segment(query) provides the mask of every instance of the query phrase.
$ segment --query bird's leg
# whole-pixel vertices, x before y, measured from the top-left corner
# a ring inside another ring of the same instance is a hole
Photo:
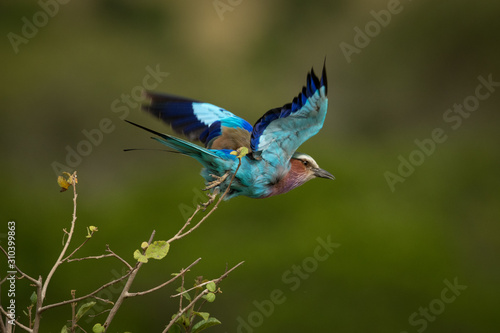
[[[210,193],[206,195],[210,198],[209,199],[207,202],[203,203],[201,203],[202,208],[203,206],[203,211],[205,211],[205,210],[208,206],[214,202],[217,196],[220,192],[219,187],[216,187],[212,193]]]
[[[223,183],[229,175],[230,173],[230,171],[226,171],[226,172],[223,176],[219,176],[212,174],[209,175],[216,179],[215,180],[207,183],[207,186],[202,190],[205,191],[209,190]]]

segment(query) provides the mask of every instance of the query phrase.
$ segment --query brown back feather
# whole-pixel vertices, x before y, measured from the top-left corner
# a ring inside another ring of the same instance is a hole
[[[235,150],[241,147],[246,147],[250,150],[250,140],[251,134],[247,130],[240,128],[233,128],[222,126],[222,135],[211,141],[207,146],[208,148],[213,149],[228,149]]]

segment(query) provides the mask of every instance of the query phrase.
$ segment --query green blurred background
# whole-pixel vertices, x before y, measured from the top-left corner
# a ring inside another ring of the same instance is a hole
[[[475,94],[479,75],[500,82],[499,1],[402,1],[386,27],[371,23],[375,13],[397,4],[393,1],[131,1],[106,0],[102,1],[69,1],[44,23],[41,5],[34,1],[1,2],[0,10],[2,73],[1,174],[1,240],[4,245],[8,220],[17,221],[17,264],[32,276],[46,275],[61,249],[62,228],[68,228],[73,207],[71,192],[59,193],[52,163],[66,164],[67,147],[74,149],[86,138],[83,131],[96,129],[104,118],[112,127],[76,166],[79,177],[78,218],[73,247],[84,239],[87,225],[99,226],[99,231],[79,256],[102,254],[106,244],[132,262],[132,252],[156,229],[156,239],[168,239],[180,228],[202,185],[198,163],[186,157],[152,151],[123,153],[124,148],[160,148],[147,134],[123,122],[122,117],[171,134],[171,130],[140,111],[139,107],[112,108],[112,102],[139,90],[150,66],[168,72],[154,90],[191,97],[225,107],[253,123],[268,109],[288,103],[299,92],[312,65],[319,72],[326,56],[329,84],[329,112],[323,130],[300,148],[338,178],[334,181],[315,180],[287,194],[264,200],[237,198],[225,203],[191,236],[173,244],[168,258],[143,266],[132,289],[139,292],[160,283],[199,257],[203,259],[186,278],[189,284],[198,275],[215,279],[230,265],[246,261],[222,283],[223,294],[204,308],[223,322],[211,332],[498,332],[500,227],[499,192],[499,87],[453,130],[443,118],[446,110]],[[160,332],[178,306],[170,297],[177,285],[125,302],[111,328],[111,332]],[[122,265],[111,260],[64,264],[56,274],[47,295],[48,303],[70,298],[71,288],[81,296],[122,272]],[[396,183],[392,192],[384,173],[398,173],[399,157],[417,156],[414,140],[429,139],[434,128],[442,128],[447,137],[404,182]],[[41,332],[58,332],[72,313],[69,306],[44,313]],[[328,239],[341,245],[324,261],[311,265],[318,238]],[[347,58],[340,45],[355,45],[356,27],[364,31],[366,23],[372,29],[369,43]],[[310,264],[296,291],[282,278],[294,265]],[[40,26],[36,34],[14,47],[9,40],[9,32],[23,37],[23,25],[35,18]],[[441,300],[446,283],[455,281],[468,287],[449,304]],[[256,303],[265,304],[274,289],[281,290],[286,300],[260,315]],[[30,287],[23,280],[17,283],[18,314],[29,303]],[[431,306],[427,319],[420,311]],[[89,322],[81,325],[91,332]],[[103,323],[105,314],[95,319]]]

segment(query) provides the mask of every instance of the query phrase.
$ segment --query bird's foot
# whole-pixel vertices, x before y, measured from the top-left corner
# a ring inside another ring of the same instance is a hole
[[[212,174],[209,175],[216,179],[215,180],[207,183],[207,186],[202,190],[205,191],[206,191],[218,186],[224,182],[229,175],[230,173],[228,170],[223,176],[219,176]]]
[[[204,212],[206,208],[214,202],[217,196],[220,192],[219,187],[216,187],[212,193],[210,193],[206,195],[210,198],[209,199],[207,202],[203,203],[201,203],[202,208],[203,206],[203,210]]]

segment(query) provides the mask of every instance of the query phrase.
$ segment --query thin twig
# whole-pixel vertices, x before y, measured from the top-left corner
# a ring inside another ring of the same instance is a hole
[[[181,290],[184,290],[185,288],[185,277],[184,273],[181,277]],[[180,297],[179,302],[179,311],[183,310],[182,309],[182,307],[183,299],[185,297]]]
[[[173,242],[175,240],[182,238],[181,236],[180,236],[188,225],[190,225],[190,224],[192,220],[201,209],[202,208],[199,204],[191,216],[185,223],[182,227],[172,238],[167,241],[169,243]]]
[[[176,280],[179,276],[183,275],[193,266],[198,263],[201,259],[202,258],[198,258],[186,268],[181,270],[178,274],[169,280],[155,287],[148,290],[142,291],[141,292],[127,293],[126,297],[131,298],[129,297],[141,296],[155,291],[162,288]]]
[[[76,297],[76,290],[71,290],[71,294],[73,302],[71,303],[72,314],[71,325],[71,332],[73,333],[75,332],[76,324],[76,310],[77,302],[74,302],[74,300]]]
[[[84,296],[79,297],[77,298],[64,301],[57,303],[47,305],[40,308],[39,311],[40,313],[49,309],[52,308],[68,304],[75,301],[77,302],[83,300],[87,298],[92,297],[102,290],[129,277],[136,269],[135,267],[134,269],[128,272],[124,275],[123,276],[103,285],[92,292]]]
[[[199,288],[212,282],[215,282],[215,280],[211,280],[202,283],[191,288],[183,291],[177,294],[169,296],[172,297],[177,297],[183,295],[183,294],[193,290]]]
[[[96,259],[96,260],[109,257],[114,257],[121,261],[122,263],[126,265],[129,270],[133,269],[133,268],[129,263],[114,252],[109,248],[109,245],[106,245],[106,252],[110,252],[110,253],[97,256],[90,256],[79,258],[66,259],[70,257],[69,256],[65,259],[62,261],[70,262],[87,260],[92,259]]]
[[[110,309],[106,309],[96,314],[90,314],[87,316],[93,318],[98,316],[104,313],[109,312],[112,310]]]
[[[185,308],[178,312],[176,316],[171,320],[168,326],[164,329],[162,333],[167,333],[168,331],[182,315],[200,299],[206,294],[209,292],[208,289],[204,289],[201,293],[190,302]],[[217,285],[235,269],[244,263],[244,261],[242,261],[227,271],[217,279],[213,280],[216,284]]]
[[[56,262],[52,268],[47,276],[43,285],[41,294],[42,302],[45,298],[48,286],[50,282],[52,277],[59,266],[62,264],[63,260],[62,260],[68,248],[72,238],[74,232],[75,224],[77,218],[76,214],[77,206],[77,198],[76,185],[76,181],[72,181],[74,195],[73,199],[74,205],[73,214],[73,218],[71,222],[71,227],[68,233],[68,238]],[[72,175],[76,178],[76,170]]]
[[[114,255],[112,254],[104,254],[102,255],[94,256],[90,256],[78,258],[66,259],[65,260],[67,263],[76,261],[80,261],[92,259],[102,259],[108,257],[114,257]]]
[[[230,187],[241,165],[241,158],[239,158],[239,162],[237,167],[231,178],[231,179],[224,193],[221,195],[219,199],[209,212],[193,227],[184,233],[180,233],[186,228],[186,226],[190,224],[191,220],[196,214],[200,209],[199,204],[195,212],[188,220],[178,233],[173,237],[166,242],[170,243],[174,241],[182,238],[186,236],[192,232],[200,226],[218,207],[220,203],[230,190]]]
[[[102,302],[109,304],[114,305],[114,302],[111,301],[97,296],[95,295],[93,295],[92,298],[94,298]]]
[[[88,242],[91,238],[91,237],[87,238],[82,242],[82,244],[76,248],[75,249],[75,250],[68,255],[68,256],[61,260],[61,264],[62,263],[69,260],[72,256]],[[93,235],[93,232],[92,231],[91,236]]]
[[[113,251],[110,248],[108,244],[106,244],[106,251],[113,255],[115,257],[123,263],[130,269],[132,269],[132,267],[128,262],[118,255]]]
[[[28,275],[23,272],[14,264],[15,269],[20,273],[22,277],[27,278],[29,281],[38,286],[40,282],[37,280]],[[4,253],[7,258],[8,258],[8,254],[2,246],[0,246],[0,250]],[[5,279],[1,281],[3,283]]]

